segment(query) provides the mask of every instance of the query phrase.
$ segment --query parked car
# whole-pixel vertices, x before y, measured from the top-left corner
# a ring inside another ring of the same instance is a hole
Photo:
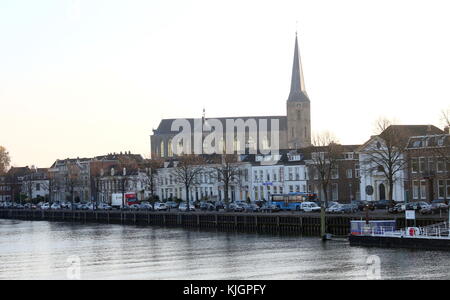
[[[187,203],[184,202],[182,203],[178,206],[179,211],[186,212],[187,210]],[[190,211],[194,211],[196,210],[194,205],[192,204],[194,203],[190,203],[189,210]]]
[[[401,213],[405,211],[405,204],[400,203],[398,204],[397,204],[393,207],[388,209],[388,212],[394,214]]]
[[[138,204],[133,204],[129,206],[129,209],[135,211],[141,210],[140,209],[140,205]]]
[[[40,208],[43,210],[49,210],[50,208],[50,204],[49,203],[46,203],[42,204]]]
[[[327,210],[324,210],[328,213],[337,213],[341,211],[341,208],[342,204],[337,203],[332,206],[325,209]]]
[[[105,203],[99,203],[97,207],[97,209],[102,210],[112,210],[112,207],[109,205]]]
[[[56,210],[57,209],[61,209],[61,205],[58,204],[60,203],[53,203],[51,207],[50,205],[50,209],[55,209]]]
[[[352,204],[356,206],[359,211],[364,211],[365,207],[369,204],[368,203],[364,201],[360,201],[356,200],[357,201],[352,201]]]
[[[378,209],[387,209],[389,207],[390,203],[390,201],[388,200],[379,200],[381,201],[376,201],[374,204],[375,208]]]
[[[424,215],[427,214],[434,214],[436,213],[447,212],[449,208],[448,204],[436,202],[434,203],[433,203],[429,206],[421,208],[419,213]]]
[[[160,202],[156,202],[154,205],[154,210],[157,211],[166,211],[168,210],[168,206],[164,203]]]
[[[277,205],[268,203],[264,204],[261,208],[261,211],[264,212],[279,212],[280,210],[280,209]]]
[[[328,202],[327,208],[329,208],[338,204],[339,204],[339,203],[335,201],[332,201]],[[321,206],[318,204],[317,202],[318,206]]]
[[[301,202],[300,210],[306,212],[319,212],[321,211],[321,207],[319,206],[314,202],[303,202],[302,204]]]
[[[222,201],[218,201],[214,203],[215,207],[215,210],[218,211],[221,209],[225,209],[225,205]]]
[[[231,203],[229,207],[231,211],[237,212],[241,212],[245,211],[245,204],[240,202],[234,202],[232,203]]]
[[[141,203],[139,207],[140,210],[145,211],[151,211],[153,210],[153,206],[149,203]]]
[[[247,204],[245,208],[245,212],[260,212],[261,208],[258,205],[254,204]]]
[[[354,213],[358,211],[358,208],[355,206],[351,204],[341,204],[337,211],[337,213],[343,213],[341,214],[348,213]]]
[[[420,201],[416,202],[410,202],[406,204],[406,210],[412,210],[419,211],[425,208],[431,208],[431,205],[423,201]]]
[[[24,206],[25,209],[36,209],[37,207],[37,206],[31,203],[26,203]]]
[[[177,203],[174,201],[168,201],[165,203],[167,207],[171,209],[175,209],[178,208],[178,203]]]
[[[23,205],[19,203],[15,203],[13,207],[15,209],[24,209],[24,206]]]
[[[216,209],[215,205],[211,204],[213,203],[205,202],[201,202],[200,205],[200,210],[205,211],[212,211]]]

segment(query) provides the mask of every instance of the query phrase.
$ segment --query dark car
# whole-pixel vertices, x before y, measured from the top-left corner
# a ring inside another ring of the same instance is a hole
[[[359,211],[363,211],[368,204],[366,203],[368,202],[360,201],[353,201],[352,204],[356,206]]]
[[[245,211],[248,212],[259,212],[261,210],[259,206],[255,204],[249,204],[245,207]]]
[[[213,203],[205,202],[201,202],[200,205],[200,210],[205,211],[212,211],[216,209],[215,205],[211,204]]]
[[[223,202],[219,201],[215,203],[215,207],[216,211],[219,211],[221,209],[225,209],[225,204]]]
[[[353,213],[358,211],[358,207],[356,205],[352,204],[343,204],[341,207],[341,212],[344,213]]]
[[[375,201],[374,205],[376,209],[387,209],[389,207],[390,203],[390,201],[386,200],[381,200],[376,202]]]

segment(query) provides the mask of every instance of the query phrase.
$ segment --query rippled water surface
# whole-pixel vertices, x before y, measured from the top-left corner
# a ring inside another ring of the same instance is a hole
[[[74,256],[81,260],[81,279],[347,279],[365,279],[368,267],[367,258],[373,255],[379,256],[381,263],[381,279],[450,279],[450,252],[400,250],[350,247],[346,241],[334,241],[324,244],[318,238],[273,236],[252,234],[194,231],[182,229],[110,225],[54,223],[0,220],[0,279],[67,279],[69,263],[67,258]]]

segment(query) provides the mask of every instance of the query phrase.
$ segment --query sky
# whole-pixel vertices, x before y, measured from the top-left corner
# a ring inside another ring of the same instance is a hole
[[[279,0],[275,1],[255,0],[127,0],[0,0],[0,144],[9,149],[13,166],[34,165],[47,168],[57,159],[72,157],[90,157],[111,152],[129,151],[148,156],[150,151],[150,136],[162,118],[199,118],[205,108],[207,117],[220,117],[254,115],[286,115],[286,101],[289,94],[295,35],[297,30],[306,87],[311,103],[313,132],[331,131],[345,144],[362,144],[374,133],[375,121],[382,116],[395,120],[397,124],[431,124],[441,127],[440,112],[450,107],[450,41],[447,34],[450,24],[448,1],[356,0]]]

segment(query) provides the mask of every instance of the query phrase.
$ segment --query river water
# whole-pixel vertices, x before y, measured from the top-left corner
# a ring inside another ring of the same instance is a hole
[[[450,279],[450,252],[383,249],[356,247],[350,247],[347,241],[333,241],[323,244],[318,238],[275,236],[252,234],[201,231],[173,228],[122,226],[118,225],[78,224],[0,220],[0,279],[182,279],[199,280],[248,279],[254,280],[273,279],[365,279],[369,278],[394,279]]]

